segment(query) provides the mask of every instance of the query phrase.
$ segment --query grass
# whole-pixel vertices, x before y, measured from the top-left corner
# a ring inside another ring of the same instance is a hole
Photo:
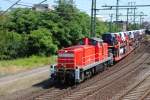
[[[32,56],[28,58],[23,58],[12,60],[8,60],[0,61],[0,73],[1,75],[5,73],[15,73],[21,71],[27,70],[39,67],[46,65],[55,63],[56,59],[56,56],[46,57],[34,56]]]

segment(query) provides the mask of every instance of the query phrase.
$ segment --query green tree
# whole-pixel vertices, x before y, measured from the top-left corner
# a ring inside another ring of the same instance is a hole
[[[4,36],[0,39],[0,59],[10,59],[20,57],[24,54],[21,53],[23,49],[22,47],[26,45],[24,45],[22,40],[23,40],[21,35],[17,33],[13,32],[4,31],[0,31],[0,35]]]
[[[48,30],[44,28],[40,28],[40,29],[32,31],[31,32],[31,33],[28,38],[28,51],[29,55],[34,55],[32,54],[37,55],[37,54],[40,55],[48,55],[56,53],[57,49],[57,47],[53,42],[52,35],[49,30]]]
[[[21,34],[22,33],[29,34],[30,32],[31,31],[37,29],[38,22],[41,20],[39,20],[40,12],[37,12],[30,9],[24,8],[18,8],[13,10],[12,10],[9,15],[9,21],[10,22],[6,23],[6,27],[10,30],[8,31],[14,31]]]

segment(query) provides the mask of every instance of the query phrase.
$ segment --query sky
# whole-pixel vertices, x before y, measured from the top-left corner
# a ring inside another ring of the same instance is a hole
[[[91,2],[93,0],[74,0],[75,2],[75,4],[77,7],[78,8],[82,11],[83,11],[89,14],[90,16]],[[136,5],[150,5],[150,0],[118,0],[120,1],[119,5],[128,5],[128,2],[136,2]],[[0,0],[0,8],[1,10],[5,10],[10,7],[13,3],[14,3],[18,0]],[[116,4],[116,0],[97,0],[97,8],[99,9],[103,8],[101,6],[106,4],[109,5],[114,5]],[[145,19],[143,20],[147,20],[150,21],[150,7],[140,7],[142,8],[138,8],[136,12],[138,15],[141,12],[145,12],[143,13],[149,16],[144,17]],[[115,14],[115,12],[116,11],[100,11],[96,13],[100,15],[98,16],[102,16],[104,17],[108,20],[110,19],[109,15],[112,13]],[[44,0],[21,0],[21,2],[19,3],[28,5],[32,6],[32,4],[36,4]],[[44,3],[47,3],[51,5],[55,5],[57,0],[48,0]],[[126,15],[126,10],[121,10],[118,12],[124,15]],[[120,20],[124,20],[127,18],[123,17],[119,17]],[[137,17],[136,20],[139,20],[139,17]],[[115,15],[114,15],[113,19],[115,19]],[[18,7],[20,6],[16,6],[14,7]]]

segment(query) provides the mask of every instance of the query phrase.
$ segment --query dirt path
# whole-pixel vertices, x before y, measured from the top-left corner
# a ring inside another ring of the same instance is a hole
[[[33,86],[34,84],[39,83],[49,78],[49,66],[47,66],[39,68],[24,72],[10,76],[5,77],[1,78],[0,79],[0,99],[1,97],[1,96],[8,95],[14,92],[24,89],[28,88]]]

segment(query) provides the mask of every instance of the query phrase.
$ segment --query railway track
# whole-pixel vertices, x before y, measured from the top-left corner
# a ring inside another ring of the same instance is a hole
[[[150,92],[150,72],[147,73],[140,78],[138,82],[135,83],[131,86],[124,90],[124,91],[113,98],[111,99],[114,100],[146,100],[146,99],[148,96]],[[150,98],[148,99],[150,100]]]
[[[102,81],[100,81],[94,84],[93,85],[82,90],[77,92],[70,96],[64,99],[65,100],[77,100],[82,99],[86,100],[90,98],[90,100],[95,96],[100,93],[98,92],[101,91],[110,86],[114,86],[111,84],[114,84],[114,82],[122,79],[133,73],[140,68],[140,67],[148,57],[148,55],[146,58],[146,55],[144,56],[139,60],[136,60],[138,61],[134,63],[136,64],[132,64],[129,66],[116,73],[109,77],[108,77]],[[97,98],[97,100],[101,99],[102,98]],[[95,98],[94,100],[96,100]],[[138,62],[140,63],[137,63]]]
[[[143,72],[141,75],[140,73],[136,82],[125,89],[119,93],[114,97],[110,100],[150,100],[150,70],[146,71],[148,72]],[[150,59],[147,59],[145,62],[145,66],[146,64],[149,69],[150,69],[149,66],[150,68],[149,63]]]
[[[123,69],[124,68],[125,68],[136,61],[138,59],[144,54],[145,50],[144,48],[141,53],[142,54],[140,54],[136,57],[131,60],[132,59],[128,60],[130,59],[125,59],[129,62],[128,63],[121,61],[121,62],[114,66],[113,67],[117,66],[116,67],[116,69],[112,71],[110,70],[109,69],[107,74],[106,72],[104,76],[103,73],[100,74],[96,76],[91,79],[90,79],[83,83],[76,86],[76,88],[71,87],[64,89],[55,89],[46,93],[42,93],[44,94],[38,96],[33,99],[36,100],[48,100],[46,99],[53,100],[60,100],[61,98],[65,98],[66,96],[71,97],[69,96],[74,95],[75,92],[81,92],[79,91],[87,88],[93,84],[94,84],[100,81],[100,82],[104,80],[103,79],[107,78],[107,77],[111,76],[116,73]],[[95,88],[97,88],[96,86]]]
[[[143,100],[150,100],[150,90],[146,92],[145,93],[140,99]]]

